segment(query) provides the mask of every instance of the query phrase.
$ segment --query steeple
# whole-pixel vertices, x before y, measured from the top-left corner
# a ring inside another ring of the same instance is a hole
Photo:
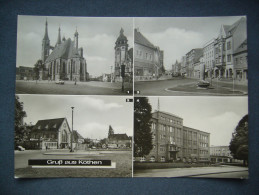
[[[60,28],[59,26],[58,32],[58,36],[56,46],[60,44],[61,44],[61,37],[60,32]]]
[[[43,40],[49,40],[48,33],[48,26],[47,19],[46,17],[45,28],[45,34]]]
[[[78,49],[78,35],[79,35],[77,31],[77,27],[76,30],[76,31],[74,35],[74,40],[76,49]]]
[[[46,18],[45,27],[45,32],[44,37],[42,41],[42,45],[41,58],[43,62],[43,64],[49,55],[50,45],[50,41],[48,35],[48,25],[47,20]]]

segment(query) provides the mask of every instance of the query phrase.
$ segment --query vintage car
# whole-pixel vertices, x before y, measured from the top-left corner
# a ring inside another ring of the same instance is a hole
[[[64,85],[65,82],[63,80],[59,80],[54,83]]]

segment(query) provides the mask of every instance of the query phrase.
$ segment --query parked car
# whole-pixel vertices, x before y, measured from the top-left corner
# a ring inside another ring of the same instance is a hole
[[[25,151],[25,148],[21,146],[17,146],[16,149],[19,151]]]
[[[59,80],[54,83],[64,85],[65,82],[63,80]]]

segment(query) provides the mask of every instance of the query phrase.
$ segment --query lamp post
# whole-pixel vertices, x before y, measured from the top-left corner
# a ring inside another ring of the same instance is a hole
[[[111,74],[110,79],[111,77],[111,84],[112,82],[112,70],[113,66],[111,66]]]
[[[73,144],[72,146],[73,140],[73,113],[74,107],[71,107],[72,111],[72,128],[70,142],[71,140],[71,148],[70,152],[73,152]]]

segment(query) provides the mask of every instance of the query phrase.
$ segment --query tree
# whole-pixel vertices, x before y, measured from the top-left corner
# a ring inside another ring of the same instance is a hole
[[[243,160],[244,165],[247,165],[248,161],[248,115],[245,115],[239,122],[233,134],[232,133],[232,138],[230,143],[229,148],[233,157],[236,159]]]
[[[39,78],[39,74],[40,70],[44,70],[45,68],[42,60],[38,60],[34,66],[34,69],[33,69],[35,73],[36,79],[37,81]]]
[[[149,100],[145,97],[137,97],[135,98],[134,109],[134,156],[137,157],[141,157],[149,154],[153,147],[152,143],[151,122],[150,121],[152,117],[152,113],[151,112],[152,108],[148,101]]]
[[[20,102],[18,96],[15,96],[15,147],[19,145],[22,145],[27,138],[28,140],[29,130],[31,128],[26,128],[26,126],[23,122],[23,118],[26,117],[26,113],[23,109],[23,102]]]

